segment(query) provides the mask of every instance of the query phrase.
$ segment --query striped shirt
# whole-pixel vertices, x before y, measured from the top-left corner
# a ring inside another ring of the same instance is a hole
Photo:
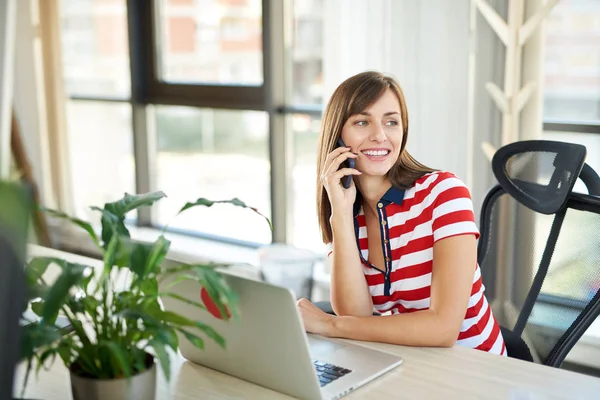
[[[433,244],[439,240],[457,235],[472,234],[479,238],[479,232],[476,225],[470,192],[460,179],[448,172],[433,172],[418,179],[410,189],[404,190],[393,187],[383,196],[378,205],[378,214],[382,247],[385,263],[385,271],[381,271],[368,262],[368,243],[365,217],[359,198],[355,204],[354,219],[355,231],[364,271],[375,310],[381,313],[390,312],[394,314],[429,309],[433,258]],[[475,265],[470,299],[457,341],[459,345],[506,356],[506,348],[497,322],[485,297],[479,265]],[[330,242],[327,246],[330,255],[333,248]]]

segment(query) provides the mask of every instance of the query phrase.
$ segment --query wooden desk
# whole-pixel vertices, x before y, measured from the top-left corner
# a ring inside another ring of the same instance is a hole
[[[502,399],[525,400],[558,399],[600,399],[600,379],[576,373],[494,355],[457,346],[448,349],[434,348],[416,348],[375,343],[355,342],[363,345],[396,354],[404,358],[404,364],[348,395],[347,399],[381,399],[385,398],[402,399]],[[174,355],[172,363],[172,375],[170,383],[165,382],[163,374],[159,373],[157,399],[289,399],[289,397],[184,360],[180,355]],[[70,399],[69,375],[60,362],[56,362],[49,370],[40,372],[39,378],[31,377],[25,397],[53,400]],[[95,267],[103,266],[99,261],[35,246],[30,246],[30,255],[55,255]],[[20,386],[16,386],[16,394],[20,394]]]

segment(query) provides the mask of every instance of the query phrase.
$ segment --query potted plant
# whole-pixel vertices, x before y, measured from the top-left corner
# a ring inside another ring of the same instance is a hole
[[[179,273],[178,280],[193,280],[207,292],[224,319],[235,318],[237,314],[236,296],[215,270],[216,264],[183,264],[168,267],[163,264],[171,243],[162,234],[152,243],[133,240],[125,224],[125,214],[144,206],[150,206],[165,196],[161,191],[140,195],[126,195],[119,201],[108,203],[102,208],[91,207],[101,213],[101,237],[97,236],[91,224],[58,211],[44,210],[52,216],[68,220],[86,231],[102,253],[104,265],[102,270],[51,257],[34,257],[26,266],[28,302],[40,319],[27,324],[23,329],[22,341],[22,358],[28,362],[27,377],[36,363],[36,371],[59,356],[70,372],[73,399],[155,399],[156,358],[160,364],[168,381],[170,372],[169,350],[177,351],[179,338],[184,337],[197,347],[202,348],[206,337],[225,347],[225,340],[209,326],[186,318],[174,312],[165,311],[158,297],[171,297],[204,309],[204,304],[187,300],[173,292],[159,292],[159,280],[172,273]],[[229,203],[235,206],[250,208],[238,199],[215,202],[202,198],[185,205],[177,214],[197,206],[211,206],[215,203]],[[43,276],[50,264],[58,265],[62,270],[53,283],[45,282]],[[70,332],[66,333],[54,323],[60,313],[70,321]]]

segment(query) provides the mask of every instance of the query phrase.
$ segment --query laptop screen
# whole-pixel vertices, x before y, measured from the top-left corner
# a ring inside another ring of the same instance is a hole
[[[20,349],[19,342],[20,327],[19,322],[26,290],[25,285],[24,268],[29,220],[31,209],[31,198],[29,189],[15,183],[0,183],[0,400],[13,399],[13,383],[15,367],[18,361]]]

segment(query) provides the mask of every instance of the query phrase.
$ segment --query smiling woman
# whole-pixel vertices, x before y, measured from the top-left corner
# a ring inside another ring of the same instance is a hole
[[[323,240],[330,250],[328,256],[331,266],[331,300],[336,316],[327,315],[307,300],[301,298],[298,303],[307,331],[323,335],[417,346],[452,346],[456,344],[506,356],[505,346],[499,327],[486,300],[476,257],[476,240],[479,236],[474,216],[470,192],[460,179],[450,172],[436,171],[416,161],[406,150],[408,135],[408,113],[402,90],[394,79],[376,72],[365,72],[349,78],[336,89],[325,111],[319,142],[317,201],[319,219]],[[347,188],[342,187],[341,178],[351,175],[354,183]],[[355,159],[356,168],[340,168],[346,159]],[[341,138],[347,146],[335,148],[335,143]],[[389,315],[372,317],[373,311]]]

